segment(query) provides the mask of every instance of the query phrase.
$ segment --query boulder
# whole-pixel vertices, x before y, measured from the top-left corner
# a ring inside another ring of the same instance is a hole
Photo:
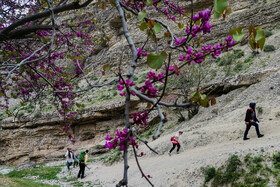
[[[25,162],[27,163],[22,163],[16,166],[15,169],[15,170],[19,170],[26,169],[35,168],[36,164],[35,162]]]
[[[14,170],[12,169],[2,169],[4,170],[0,170],[0,173],[4,175],[5,175],[11,172],[12,171]]]

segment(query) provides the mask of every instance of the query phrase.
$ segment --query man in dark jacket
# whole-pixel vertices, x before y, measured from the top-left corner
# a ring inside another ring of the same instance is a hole
[[[259,126],[257,122],[259,122],[259,121],[256,116],[255,107],[256,109],[256,103],[250,103],[249,106],[251,108],[247,109],[245,120],[246,128],[246,129],[244,133],[244,137],[243,140],[248,140],[247,135],[252,125],[255,126],[256,130],[256,132],[259,138],[264,136],[265,135],[261,134],[260,135]]]

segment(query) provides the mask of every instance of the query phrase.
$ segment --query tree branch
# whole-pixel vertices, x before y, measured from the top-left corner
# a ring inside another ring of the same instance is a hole
[[[10,32],[16,28],[29,22],[32,21],[42,18],[50,16],[52,13],[49,9],[42,12],[29,16],[23,18],[15,22],[8,27],[4,29],[0,32],[0,41],[4,39],[3,38],[5,39],[9,32]],[[54,14],[60,13],[66,11],[78,9],[82,8],[90,4],[93,0],[88,0],[82,4],[79,4],[79,1],[75,1],[72,3],[57,7],[54,8],[50,10],[52,10]]]

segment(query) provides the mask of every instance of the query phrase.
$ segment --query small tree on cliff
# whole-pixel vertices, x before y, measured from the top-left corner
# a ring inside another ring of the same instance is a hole
[[[125,37],[130,48],[132,56],[129,69],[124,69],[121,62],[117,70],[111,70],[109,65],[103,66],[103,71],[114,72],[119,83],[117,87],[126,102],[125,113],[125,128],[117,132],[114,137],[107,135],[106,147],[110,149],[118,147],[123,151],[124,167],[124,174],[122,179],[116,186],[127,186],[128,182],[127,174],[128,170],[127,150],[131,144],[139,169],[145,179],[153,186],[149,175],[145,175],[137,159],[137,139],[149,147],[151,151],[158,153],[148,146],[148,142],[140,138],[134,130],[134,125],[148,125],[147,120],[151,111],[157,109],[161,121],[154,136],[155,139],[160,135],[160,131],[165,121],[161,106],[172,107],[191,107],[193,103],[206,107],[216,102],[214,98],[209,98],[198,90],[188,94],[189,100],[183,103],[177,103],[177,99],[172,103],[162,101],[166,88],[169,76],[177,76],[188,68],[190,64],[202,64],[207,57],[215,58],[241,41],[248,40],[252,49],[264,48],[265,36],[260,27],[249,26],[248,37],[243,33],[241,27],[231,29],[225,40],[214,45],[207,45],[203,39],[204,35],[211,32],[211,26],[209,22],[212,14],[218,19],[221,15],[225,18],[230,9],[226,0],[214,0],[214,8],[199,12],[194,12],[192,0],[183,2],[181,6],[169,0],[100,0],[95,4],[103,10],[108,6],[115,7],[120,17]],[[83,9],[91,4],[94,0],[74,0],[70,3],[66,0],[42,0],[24,1],[9,0],[0,3],[1,10],[0,21],[0,94],[1,100],[0,107],[6,108],[6,112],[9,116],[9,98],[21,99],[21,105],[25,105],[26,101],[36,101],[43,98],[47,99],[51,98],[50,102],[55,106],[60,115],[64,117],[65,123],[64,129],[73,143],[75,140],[71,133],[71,120],[75,118],[76,108],[79,104],[75,103],[75,99],[78,94],[93,89],[97,89],[110,83],[93,84],[86,78],[87,70],[84,66],[88,56],[94,53],[94,49],[102,40],[106,39],[99,27],[93,12]],[[146,41],[136,48],[128,30],[127,20],[133,16],[137,18],[135,22],[146,36]],[[151,71],[147,74],[145,84],[138,87],[133,81],[135,71],[141,58],[145,58],[147,62],[147,68],[158,70],[158,72]],[[150,104],[148,110],[130,114],[130,106],[131,94]],[[85,78],[88,86],[85,91],[76,86],[78,81]],[[176,35],[169,25],[175,24],[183,31]],[[71,73],[67,71],[66,64],[70,60],[75,71]],[[161,20],[151,18],[154,12],[163,15]],[[155,84],[163,84],[163,90],[159,92]],[[152,43],[156,46],[153,50],[146,47],[148,43]],[[178,58],[172,58],[172,54],[179,54]],[[79,9],[79,15],[75,12]],[[70,17],[66,15],[76,14]]]

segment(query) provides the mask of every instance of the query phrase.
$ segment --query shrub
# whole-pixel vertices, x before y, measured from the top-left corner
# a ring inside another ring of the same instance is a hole
[[[259,106],[256,107],[258,113],[261,114],[263,113],[263,108]]]
[[[264,48],[264,52],[268,52],[275,51],[275,49],[274,45],[265,45]]]
[[[39,111],[37,111],[34,115],[35,118],[40,118],[42,115],[43,114]]]
[[[267,38],[272,35],[273,35],[273,32],[269,30],[265,30],[264,33],[266,37]]]
[[[205,182],[209,182],[213,177],[214,179],[214,177],[216,173],[216,169],[213,167],[209,167],[211,168],[207,168],[204,172],[205,176]]]
[[[273,155],[273,161],[274,167],[280,169],[280,152],[278,152],[278,153]]]
[[[259,156],[255,156],[253,159],[254,164],[255,163],[259,163],[263,161],[263,158]]]

